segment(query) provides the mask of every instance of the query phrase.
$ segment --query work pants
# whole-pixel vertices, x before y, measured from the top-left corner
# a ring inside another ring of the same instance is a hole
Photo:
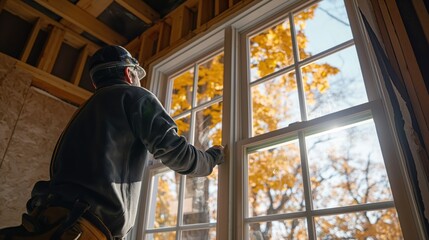
[[[106,240],[109,238],[100,229],[86,219],[82,217],[83,210],[78,216],[75,212],[63,207],[49,207],[45,208],[37,208],[29,214],[23,214],[21,226],[0,229],[0,240],[50,240],[48,239],[57,240]]]

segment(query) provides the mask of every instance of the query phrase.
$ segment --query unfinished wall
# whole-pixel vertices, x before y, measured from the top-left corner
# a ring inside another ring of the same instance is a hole
[[[0,53],[0,228],[20,224],[21,215],[25,210],[25,205],[30,196],[31,190],[36,181],[49,178],[49,163],[56,141],[69,120],[77,108],[51,96],[50,95],[31,86],[31,75],[15,68],[16,60]]]

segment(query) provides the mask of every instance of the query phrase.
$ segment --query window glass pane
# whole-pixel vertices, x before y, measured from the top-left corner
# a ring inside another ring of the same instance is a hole
[[[177,222],[178,200],[178,196],[180,179],[180,175],[172,171],[166,172],[154,175],[152,179],[152,200],[156,196],[155,201],[151,201],[151,205],[150,209],[155,212],[149,214],[148,228],[157,228],[171,226],[175,226]]]
[[[303,186],[301,164],[299,146],[296,141],[286,143],[266,149],[259,150],[255,152],[248,154],[248,196],[249,216],[267,215],[303,211],[305,207],[303,193]]]
[[[178,134],[181,135],[185,136],[187,139],[188,141],[190,138],[190,115],[188,115],[182,118],[178,119],[175,120],[175,121],[177,125],[178,129]]]
[[[309,119],[315,118],[321,116],[367,102],[367,97],[362,75],[355,47],[353,46],[312,63],[302,68],[302,72],[304,87],[306,98],[307,111]]]
[[[292,219],[290,220],[277,221],[267,222],[253,223],[249,224],[249,239],[254,240],[262,240],[291,239],[308,239],[306,228],[306,219]]]
[[[369,120],[361,123],[355,126],[348,126],[344,128],[307,137],[306,138],[306,144],[308,151],[308,157],[314,208],[326,208],[370,203],[393,200],[387,175],[378,140],[377,135],[373,121]]]
[[[195,146],[200,149],[206,149],[214,145],[221,145],[222,129],[222,103],[217,103],[197,112],[196,115],[196,121],[195,130],[196,134],[195,141]]]
[[[197,230],[183,231],[182,235],[182,239],[185,240],[203,240],[201,239],[208,240],[216,240],[216,229],[214,228],[210,228],[212,229],[203,229]]]
[[[176,238],[176,232],[162,232],[160,233],[153,233],[147,234],[146,238],[144,239],[149,240],[175,240]]]
[[[251,87],[252,109],[252,135],[254,136],[288,126],[288,124],[302,120],[301,119],[300,114],[300,110],[295,73],[291,72],[280,76],[269,81]]]
[[[316,226],[316,231],[318,239],[403,239],[403,238],[396,210],[394,209],[385,209],[387,210],[360,212],[330,216],[317,217],[315,218]]]
[[[250,38],[249,46],[250,46],[249,52],[250,66],[250,75],[251,81],[258,79],[294,63],[290,26],[289,20],[287,20],[275,26],[270,28]]]
[[[194,76],[194,72],[193,68],[172,79],[173,85],[171,100],[170,114],[174,116],[192,108],[192,103],[193,81]]]
[[[325,0],[306,9],[297,13],[294,17],[294,21],[296,33],[299,52],[299,56],[301,60],[342,43],[353,38],[345,7],[343,1],[333,0]]]
[[[214,98],[222,95],[223,88],[224,68],[224,62],[223,53],[216,56],[212,59],[198,66],[198,82],[197,101],[199,105],[205,102],[209,101]]]
[[[184,215],[183,220],[184,224],[205,223],[212,222],[216,222],[217,212],[217,197],[218,183],[217,179],[218,173],[218,169],[217,167],[213,170],[212,174],[206,177],[186,177],[186,186],[184,203],[183,210]]]

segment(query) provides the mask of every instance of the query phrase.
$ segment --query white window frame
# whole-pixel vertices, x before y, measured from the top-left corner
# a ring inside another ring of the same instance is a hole
[[[237,157],[238,161],[237,172],[237,181],[238,202],[241,202],[243,207],[237,210],[237,239],[248,239],[247,233],[245,229],[247,223],[258,221],[269,221],[283,219],[290,215],[284,214],[274,216],[252,217],[252,220],[247,220],[247,196],[246,153],[247,149],[278,141],[294,134],[299,136],[299,140],[303,146],[304,134],[317,126],[328,129],[335,119],[337,125],[339,120],[344,121],[344,125],[355,122],[353,119],[373,119],[375,124],[392,191],[394,202],[377,203],[369,206],[360,206],[321,210],[313,210],[313,213],[291,214],[290,217],[306,217],[311,240],[316,238],[312,216],[320,216],[356,210],[370,210],[377,207],[385,208],[395,206],[399,216],[400,223],[405,239],[424,239],[425,235],[423,231],[421,220],[418,216],[418,210],[412,189],[399,143],[393,135],[394,134],[392,118],[388,119],[386,105],[390,104],[386,98],[385,91],[378,68],[363,27],[358,11],[358,1],[344,1],[350,21],[354,40],[343,43],[341,47],[355,45],[359,58],[368,98],[368,102],[363,104],[308,121],[293,123],[288,127],[253,137],[251,137],[251,113],[249,95],[250,87],[254,82],[250,83],[250,74],[247,66],[249,61],[248,54],[247,40],[250,35],[289,17],[288,13],[315,3],[319,0],[311,1],[298,1],[302,4],[292,4],[281,13],[267,16],[252,26],[240,32],[240,55],[242,59],[241,74],[246,81],[241,81],[241,88],[245,94],[241,98],[242,102],[249,104],[243,104],[247,126],[243,127],[242,137],[237,146]],[[330,53],[330,49],[310,57],[315,58]],[[306,153],[301,150],[301,158],[306,159]],[[310,202],[307,194],[306,199],[306,206]],[[285,71],[281,70],[272,75],[276,75]],[[308,184],[304,183],[305,188],[309,188]],[[272,76],[266,76],[262,80]],[[299,101],[303,101],[303,95]],[[301,61],[306,62],[311,59]]]
[[[244,206],[247,199],[243,199],[245,178],[243,172],[245,153],[246,148],[278,138],[284,138],[298,129],[304,131],[315,126],[321,126],[328,125],[332,118],[341,119],[346,124],[350,119],[350,114],[354,113],[366,119],[370,114],[376,124],[384,159],[390,159],[385,164],[390,177],[394,174],[395,178],[389,178],[396,207],[405,239],[424,239],[425,235],[417,206],[416,206],[411,183],[407,172],[402,150],[393,123],[393,112],[373,53],[358,13],[358,6],[368,7],[369,2],[362,0],[345,0],[355,43],[359,58],[367,92],[368,102],[330,115],[305,122],[299,123],[292,127],[249,138],[251,129],[250,120],[250,108],[248,102],[248,83],[239,79],[248,79],[247,66],[241,65],[242,59],[247,59],[246,35],[265,25],[278,19],[287,12],[305,4],[311,4],[306,0],[272,0],[270,1],[257,1],[246,6],[190,41],[178,48],[172,53],[159,59],[150,65],[148,78],[150,82],[149,89],[159,97],[162,103],[166,104],[166,99],[168,77],[193,62],[202,56],[223,47],[224,51],[224,81],[222,133],[223,143],[227,145],[226,162],[219,166],[218,187],[218,198],[217,239],[244,239]],[[150,185],[151,174],[149,170],[154,167],[146,167],[144,178],[142,184],[142,193],[135,230],[130,235],[130,239],[143,239],[143,231],[145,223],[143,215],[148,209],[147,189]]]

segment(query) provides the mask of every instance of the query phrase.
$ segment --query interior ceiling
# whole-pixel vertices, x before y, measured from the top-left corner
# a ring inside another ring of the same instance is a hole
[[[146,30],[169,13],[186,0],[55,0],[61,2],[67,1],[77,7],[91,15],[98,21],[125,38],[129,42],[140,35]],[[55,7],[51,7],[48,0],[21,0],[41,13],[62,24],[67,28],[77,31],[81,35],[95,43],[101,46],[108,44],[94,36],[66,20],[65,13],[61,9],[57,10]],[[93,26],[87,26],[90,28]]]

